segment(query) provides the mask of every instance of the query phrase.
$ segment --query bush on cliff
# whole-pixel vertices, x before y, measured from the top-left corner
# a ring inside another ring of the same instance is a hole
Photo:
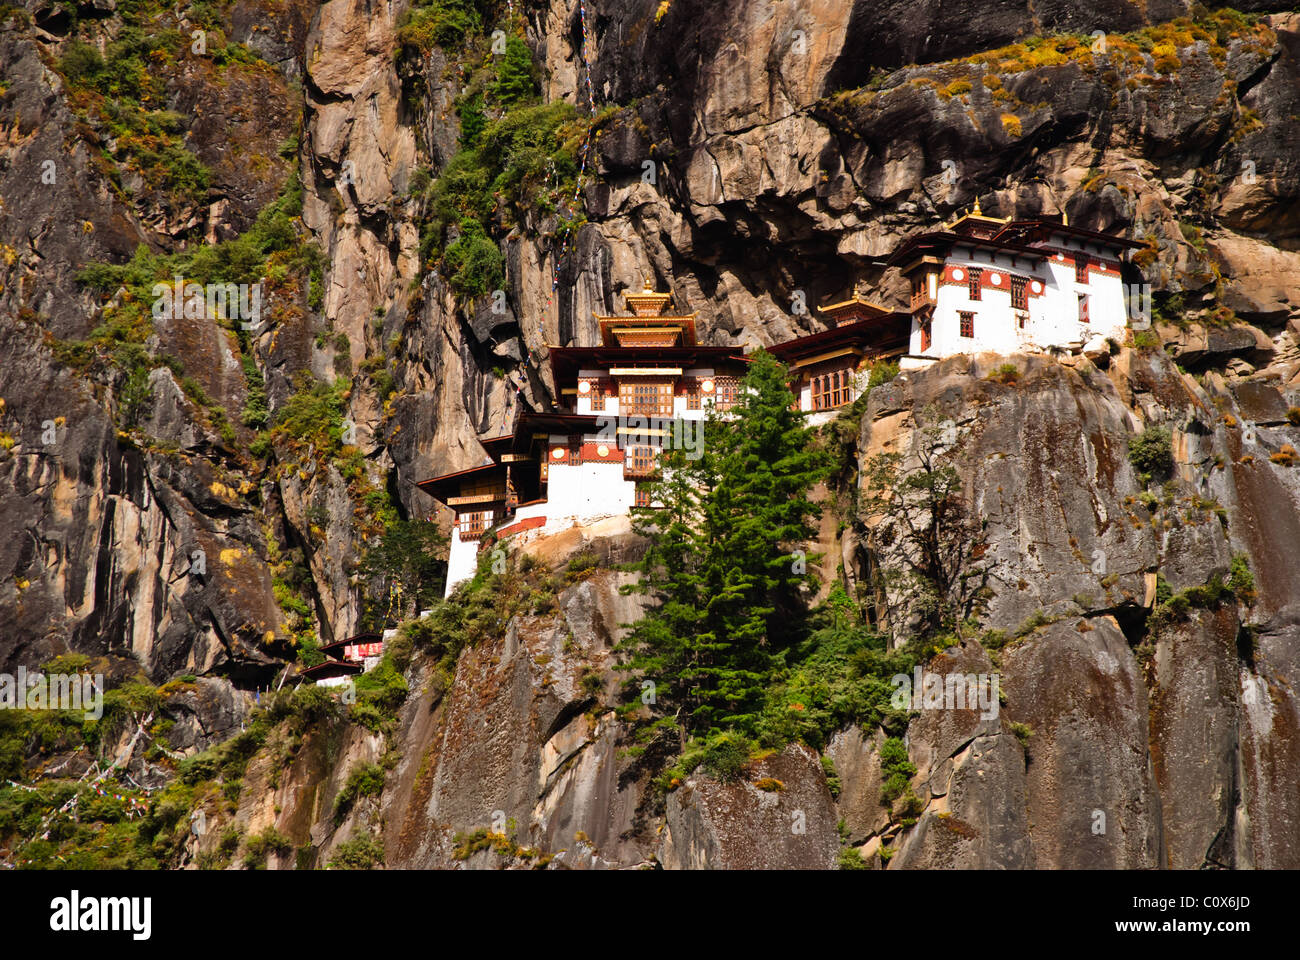
[[[1171,435],[1167,427],[1151,427],[1131,439],[1129,443],[1129,460],[1142,479],[1144,485],[1155,479],[1163,479],[1171,472],[1173,465]]]

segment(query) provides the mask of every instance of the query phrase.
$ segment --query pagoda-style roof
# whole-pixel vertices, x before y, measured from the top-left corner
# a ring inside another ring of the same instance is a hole
[[[567,384],[577,379],[580,370],[592,368],[614,368],[657,367],[685,369],[700,366],[716,366],[719,362],[732,361],[739,363],[748,362],[737,346],[707,346],[637,347],[600,346],[552,348],[549,358],[556,385]]]
[[[625,348],[652,347],[694,346],[696,342],[695,323],[696,313],[679,316],[628,317],[611,317],[597,316],[603,346],[615,346]]]
[[[516,414],[515,424],[511,433],[480,441],[492,457],[492,461],[475,467],[436,476],[416,483],[418,488],[444,504],[460,496],[463,481],[479,478],[486,480],[499,476],[504,480],[508,466],[534,459],[531,453],[537,434],[590,432],[600,428],[600,418],[594,415],[567,414],[556,411],[537,412],[523,409]],[[502,502],[507,498],[508,491],[504,484],[499,491],[483,501],[484,505]]]
[[[382,635],[378,633],[369,632],[359,634],[349,638],[335,641],[320,647],[321,651],[332,657],[341,657],[346,646],[355,644],[383,642]]]
[[[889,266],[902,266],[905,270],[927,257],[943,259],[953,247],[958,245],[987,248],[993,250],[1013,253],[1017,256],[1037,260],[1047,259],[1048,252],[1044,249],[1027,245],[1018,241],[1002,240],[995,237],[988,238],[945,231],[937,231],[916,235],[904,241],[886,261]]]
[[[315,681],[359,674],[364,671],[364,667],[358,663],[352,663],[341,660],[330,660],[313,667],[305,669],[299,674],[303,678]]]
[[[603,345],[628,348],[649,347],[694,346],[696,342],[695,323],[696,314],[668,314],[672,294],[655,292],[651,278],[646,278],[644,289],[638,293],[628,292],[624,297],[631,316],[612,316],[596,315]]]
[[[504,465],[496,461],[480,466],[437,476],[416,483],[417,487],[441,502],[446,503],[448,499],[458,495],[463,481],[477,475],[489,477],[503,469]]]
[[[944,224],[944,231],[962,235],[989,238],[993,237],[1009,222],[1009,218],[1001,218],[986,216],[982,212],[977,198],[973,209],[949,222]]]
[[[861,348],[861,352],[885,352],[906,344],[910,331],[911,315],[907,313],[890,311],[883,315],[837,326],[827,330],[768,347],[767,351],[789,366],[796,367],[833,353],[842,348]]]
[[[647,276],[643,290],[638,293],[628,292],[625,296],[625,301],[629,310],[637,317],[656,317],[664,315],[666,309],[672,298],[671,293],[660,293],[655,290],[653,279]]]
[[[865,299],[860,294],[856,294],[847,300],[828,305],[819,309],[819,313],[837,323],[886,316],[892,313],[890,309]]]
[[[944,225],[942,230],[922,233],[909,238],[899,245],[886,263],[893,266],[903,266],[905,270],[927,257],[944,258],[955,245],[980,246],[1038,259],[1044,259],[1049,253],[1042,245],[1054,234],[1065,234],[1083,241],[1122,250],[1143,247],[1143,243],[1121,236],[1101,233],[1069,225],[1064,214],[1013,221],[981,215],[977,203],[974,211]]]
[[[1058,221],[1051,218],[1036,218],[1010,222],[998,235],[1000,239],[1028,244],[1046,242],[1052,234],[1064,234],[1086,242],[1119,248],[1135,249],[1143,247],[1145,243],[1122,236],[1102,233],[1071,225],[1063,218]]]

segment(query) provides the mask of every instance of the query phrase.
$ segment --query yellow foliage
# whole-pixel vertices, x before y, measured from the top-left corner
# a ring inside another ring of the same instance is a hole
[[[1009,136],[1020,137],[1022,133],[1022,125],[1019,117],[1011,113],[1002,113],[1001,120],[1004,130]]]

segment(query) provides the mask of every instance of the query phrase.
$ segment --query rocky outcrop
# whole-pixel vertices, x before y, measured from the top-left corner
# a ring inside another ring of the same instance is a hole
[[[815,308],[865,280],[874,299],[901,302],[900,278],[881,263],[898,239],[972,203],[1000,217],[1062,211],[1084,227],[1127,230],[1146,243],[1125,281],[1155,289],[1153,340],[1173,355],[1093,343],[1084,358],[1017,357],[1013,384],[987,377],[1008,358],[959,358],[877,388],[861,425],[859,454],[909,449],[919,423],[934,415],[953,424],[969,507],[982,520],[992,589],[979,629],[1007,637],[1006,646],[970,635],[935,666],[1001,676],[1006,703],[995,719],[963,711],[915,718],[906,735],[920,810],[912,817],[881,803],[880,732],[846,728],[827,745],[841,792],[809,751],[793,746],[727,783],[698,772],[664,794],[634,762],[612,702],[612,645],[638,609],[613,567],[638,549],[625,530],[571,531],[527,550],[550,567],[579,548],[597,550],[601,572],[560,592],[556,612],[520,617],[462,656],[450,678],[417,657],[410,698],[390,739],[335,723],[310,733],[286,770],[264,756],[251,765],[235,819],[251,835],[273,824],[309,853],[271,862],[323,866],[352,836],[381,835],[389,866],[524,866],[526,847],[560,867],[833,866],[843,839],[889,867],[1295,867],[1297,714],[1300,482],[1283,445],[1300,442],[1291,412],[1300,402],[1300,292],[1296,285],[1300,21],[1294,13],[1166,27],[1189,3],[963,3],[617,1],[517,3],[545,96],[603,116],[580,196],[585,220],[566,246],[546,217],[502,236],[505,312],[457,296],[419,249],[423,211],[410,187],[443,171],[458,149],[464,50],[394,57],[403,4],[244,2],[226,8],[223,40],[246,45],[222,64],[181,54],[166,66],[168,124],[212,176],[199,196],[175,197],[118,160],[122,147],[60,72],[74,32],[104,50],[125,25],[111,4],[89,5],[76,25],[63,7],[36,0],[0,24],[0,591],[0,669],[72,651],[109,658],[122,677],[203,675],[177,698],[176,750],[198,750],[236,730],[247,708],[242,691],[282,678],[295,655],[281,602],[286,552],[298,555],[309,628],[323,641],[352,633],[361,617],[356,568],[372,533],[362,491],[388,491],[407,517],[434,511],[414,481],[481,463],[480,436],[504,432],[519,404],[551,406],[547,344],[594,343],[594,319],[647,274],[698,316],[701,341],[751,347],[821,329]],[[81,267],[229,239],[247,230],[296,168],[303,187],[302,224],[323,256],[318,280],[271,265],[267,323],[240,337],[207,320],[158,321],[145,344],[159,358],[134,424],[121,419],[128,377],[105,356],[68,350],[107,320],[114,301],[77,282]],[[360,458],[347,469],[286,447],[255,458],[243,410],[262,382],[274,415],[306,376],[346,382],[343,401]],[[1202,610],[1149,638],[1146,625],[1162,585],[1179,592],[1227,574],[1235,554],[1249,559],[1258,592],[1251,605]],[[1126,455],[1129,436],[1153,424],[1171,428],[1178,472],[1160,494],[1142,489]],[[385,789],[334,822],[333,803],[353,768],[390,759]],[[826,531],[848,570],[864,569],[864,530]],[[1104,51],[1075,38],[1041,46],[1031,33],[1112,31]],[[467,850],[464,836],[512,823],[504,849]],[[159,24],[189,32],[185,11],[161,11]]]

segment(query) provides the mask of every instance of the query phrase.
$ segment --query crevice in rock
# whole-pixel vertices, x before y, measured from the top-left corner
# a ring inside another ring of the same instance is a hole
[[[594,703],[594,698],[586,698],[579,701],[572,701],[564,705],[548,727],[542,738],[542,742],[547,742],[567,726],[575,717],[580,715]]]

